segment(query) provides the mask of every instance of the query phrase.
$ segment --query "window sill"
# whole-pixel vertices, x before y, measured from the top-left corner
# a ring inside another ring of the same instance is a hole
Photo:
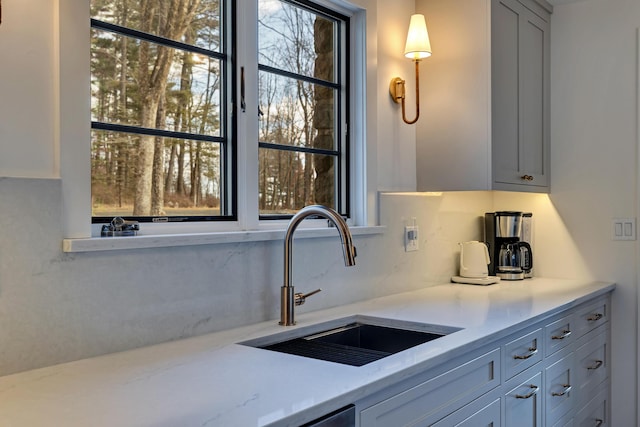
[[[233,243],[252,242],[279,240],[284,239],[284,230],[277,230],[243,231],[225,232],[193,233],[162,235],[144,235],[128,237],[99,237],[68,239],[63,239],[63,251],[71,253],[137,249],[158,248]],[[295,238],[313,238],[334,236],[338,232],[333,228],[309,228],[296,230]],[[350,228],[352,235],[372,235],[384,233],[386,226],[355,226]]]

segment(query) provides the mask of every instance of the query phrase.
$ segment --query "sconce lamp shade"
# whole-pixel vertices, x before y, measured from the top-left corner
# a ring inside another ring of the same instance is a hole
[[[406,42],[404,56],[410,59],[419,60],[431,56],[431,48],[424,15],[420,14],[415,14],[411,16],[409,29]]]

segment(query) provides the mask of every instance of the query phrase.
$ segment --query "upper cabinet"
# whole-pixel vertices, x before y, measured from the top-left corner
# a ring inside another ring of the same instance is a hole
[[[549,21],[552,6],[544,0],[417,0],[417,12],[425,14],[434,55],[423,61],[421,76],[421,102],[424,112],[417,124],[417,191],[498,190],[549,192]]]

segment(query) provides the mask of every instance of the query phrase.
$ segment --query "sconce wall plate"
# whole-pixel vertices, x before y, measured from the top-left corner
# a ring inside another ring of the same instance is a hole
[[[405,97],[405,80],[399,77],[396,77],[391,80],[389,87],[390,96],[395,103],[400,103]]]

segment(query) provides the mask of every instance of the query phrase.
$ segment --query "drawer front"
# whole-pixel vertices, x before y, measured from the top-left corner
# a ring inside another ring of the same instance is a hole
[[[574,418],[574,425],[577,427],[610,427],[609,396],[609,391],[606,386],[598,395],[579,410]]]
[[[493,398],[487,399],[481,398],[456,411],[438,422],[432,425],[432,427],[475,427],[482,426],[501,427],[501,419],[500,398]]]
[[[574,333],[575,325],[574,316],[569,315],[551,323],[545,326],[544,336],[545,338],[545,356],[549,356],[565,347],[574,341],[577,335]]]
[[[360,416],[360,424],[367,427],[408,426],[418,426],[429,425],[435,421],[438,413],[442,414],[442,409],[448,408],[453,411],[472,401],[500,384],[500,350],[496,349],[471,361],[444,373],[397,395],[361,411]]]
[[[609,319],[609,298],[602,298],[585,307],[578,310],[576,317],[576,338],[580,337],[592,330],[606,323]]]
[[[608,363],[609,351],[608,332],[607,327],[594,331],[579,342],[584,343],[575,351],[577,370],[577,378],[579,401],[581,403],[587,402],[597,394],[600,390],[600,384],[608,378]]]
[[[576,400],[576,395],[573,389],[575,386],[576,376],[574,372],[574,353],[566,351],[558,354],[554,359],[559,359],[545,369],[545,411],[546,425],[550,426],[554,425],[567,413],[573,408]]]
[[[532,376],[526,375],[532,371],[529,371],[517,377],[517,384],[512,388],[513,382],[507,385],[508,392],[504,396],[504,418],[505,426],[532,427],[540,427],[543,425],[542,416],[542,372],[532,373]]]
[[[504,358],[505,378],[508,379],[532,366],[542,360],[543,353],[542,349],[543,335],[542,329],[538,329],[534,331],[511,341],[504,346]]]

